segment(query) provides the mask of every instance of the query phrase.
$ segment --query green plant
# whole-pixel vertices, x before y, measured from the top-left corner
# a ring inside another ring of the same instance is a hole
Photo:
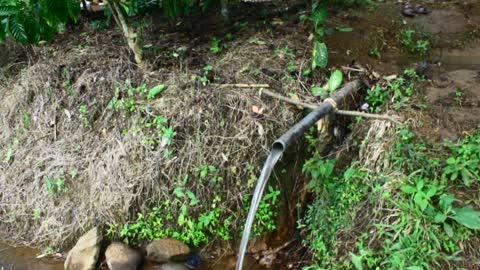
[[[284,57],[288,57],[292,59],[295,58],[295,54],[293,50],[294,49],[289,48],[288,45],[285,45],[285,46],[275,49],[275,54],[282,58]]]
[[[303,169],[310,177],[310,181],[308,185],[309,190],[313,192],[315,197],[314,201],[308,208],[304,221],[299,224],[299,228],[305,228],[310,232],[306,239],[306,243],[311,247],[317,259],[311,269],[333,268],[336,254],[340,251],[337,248],[336,232],[348,228],[356,218],[357,213],[361,207],[361,203],[367,193],[368,187],[362,183],[368,176],[366,172],[356,166],[355,160],[349,168],[341,176],[337,176],[334,172],[336,161],[331,159],[322,159],[318,152],[314,152],[313,157],[305,162]]]
[[[472,183],[480,181],[480,132],[477,132],[461,140],[458,145],[449,145],[452,155],[447,158],[445,167],[442,174],[442,178],[454,181],[458,179],[462,181],[465,186],[469,187]]]
[[[81,120],[83,121],[83,125],[88,128],[92,128],[92,125],[90,121],[89,120],[89,113],[88,106],[84,104],[81,104],[78,109],[80,121]]]
[[[255,216],[255,220],[252,226],[251,237],[252,238],[260,236],[265,232],[275,230],[277,227],[276,220],[277,212],[280,190],[275,189],[271,186],[268,186],[268,191],[262,198],[260,202]],[[249,204],[251,200],[251,195],[244,195],[243,200],[244,208],[244,212],[248,213],[249,208]]]
[[[331,93],[332,93],[342,84],[343,80],[343,74],[340,70],[337,70],[333,71],[329,79],[328,83],[326,87],[313,87],[311,88],[311,92],[314,96],[318,96],[323,99],[327,98]]]
[[[7,164],[12,162],[14,157],[13,149],[11,148],[10,147],[7,151],[3,160],[4,163],[8,163]]]
[[[450,192],[459,186],[451,186],[456,181],[449,181],[453,171],[444,172],[451,164],[443,164],[440,158],[431,155],[435,153],[442,153],[441,145],[427,145],[405,126],[399,128],[388,158],[392,168],[377,173],[361,168],[354,162],[340,173],[333,160],[323,160],[318,153],[304,163],[304,169],[310,176],[309,189],[316,195],[299,227],[309,232],[304,243],[311,248],[315,261],[305,269],[435,269],[445,265],[452,267],[452,263],[460,259],[461,245],[480,229],[480,211],[455,198]],[[447,144],[452,152],[452,157],[462,156],[464,160],[477,160],[479,151],[471,148],[479,145],[478,134],[474,133],[455,145]],[[357,249],[344,246],[343,238],[345,234],[357,239]],[[345,260],[343,249],[347,249],[350,260]],[[369,209],[361,213],[368,217],[356,216],[363,209]],[[400,86],[404,87],[406,83],[398,83],[393,88]],[[317,140],[311,137],[312,146]],[[470,167],[471,170],[478,172],[478,168]],[[374,240],[376,244],[370,245]]]
[[[415,186],[407,185],[409,184],[403,185],[401,189],[406,194],[413,195],[413,200],[415,204],[422,212],[426,210],[429,205],[431,208],[430,202],[431,198],[435,196],[439,192],[439,188],[437,184],[433,183],[428,185],[425,184],[425,179],[418,177],[414,177]]]
[[[209,65],[208,65],[204,67],[203,68],[203,74],[200,78],[200,81],[204,87],[210,83],[210,78],[209,80],[208,76],[213,73],[213,66]]]
[[[378,47],[374,47],[369,50],[369,55],[376,58],[380,58],[381,56],[380,51]]]
[[[163,84],[159,84],[148,91],[146,98],[149,99],[153,99],[155,98],[165,90],[168,87]]]
[[[35,208],[33,212],[32,217],[35,220],[37,220],[41,218],[41,216],[42,212],[40,208]]]
[[[454,237],[454,231],[451,225],[446,220],[453,220],[466,227],[472,229],[480,230],[480,211],[475,211],[471,206],[467,206],[462,208],[454,208],[453,203],[455,200],[455,196],[452,194],[442,194],[439,199],[438,207],[438,211],[435,212],[434,221],[436,223],[442,224],[444,230],[446,234],[450,237]]]
[[[297,71],[298,67],[294,61],[289,61],[286,67],[286,70],[291,73],[292,72],[293,72]]]
[[[36,43],[42,40],[51,40],[56,32],[66,23],[70,20],[76,20],[80,11],[80,7],[78,1],[72,0],[65,0],[61,1],[51,0],[23,1],[21,0],[2,0],[0,3],[0,41],[3,41],[8,35],[17,41],[23,43]]]
[[[216,54],[221,52],[222,50],[227,48],[227,46],[226,44],[222,44],[222,40],[218,38],[214,37],[212,39],[210,50],[211,52]]]
[[[461,108],[462,105],[465,93],[461,89],[457,89],[455,92],[455,96],[454,100],[457,102],[458,106],[460,106]]]
[[[90,28],[95,31],[96,31],[100,30],[103,26],[103,22],[99,20],[94,20],[90,22]]]
[[[385,102],[392,99],[394,108],[398,110],[405,104],[409,101],[409,97],[413,95],[414,90],[415,82],[422,80],[416,73],[414,70],[408,69],[404,71],[404,75],[405,76],[386,80],[388,82],[387,86],[382,87],[378,85],[368,90],[367,91],[366,101],[370,105],[370,109],[374,112],[380,112],[382,106]]]
[[[135,88],[130,86],[130,82],[126,82],[125,84],[115,89],[115,94],[113,98],[108,102],[107,108],[112,110],[121,111],[126,115],[128,115],[136,111],[139,102],[138,99],[145,93],[146,89],[146,84],[143,84]]]
[[[403,30],[401,33],[401,42],[404,47],[409,53],[416,54],[423,56],[427,53],[430,45],[430,41],[426,40],[427,36],[426,34],[420,33],[416,31],[411,29],[406,29],[408,30]]]
[[[211,165],[203,165],[194,169],[198,174],[201,182],[208,181],[208,184],[212,187],[218,187],[221,183],[223,179],[222,177],[217,175],[217,169],[215,166]]]
[[[62,192],[68,192],[68,188],[65,186],[65,182],[63,178],[59,177],[55,178],[47,177],[45,180],[45,185],[48,192],[51,196],[57,195],[58,194]]]
[[[325,68],[328,63],[328,52],[327,45],[323,42],[323,38],[325,34],[325,31],[323,25],[328,17],[327,9],[324,6],[318,5],[313,7],[312,14],[308,19],[313,23],[314,27],[314,44],[312,54],[312,70],[315,70],[316,67]]]

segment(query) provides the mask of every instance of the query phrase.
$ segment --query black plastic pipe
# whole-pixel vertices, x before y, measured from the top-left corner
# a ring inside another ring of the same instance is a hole
[[[334,94],[330,97],[333,102],[324,102],[319,105],[318,109],[311,112],[305,117],[297,123],[278,139],[274,142],[272,147],[276,149],[280,149],[284,151],[295,141],[301,136],[313,125],[319,120],[323,117],[333,112],[337,108],[334,108],[333,104],[337,104],[339,106],[343,103],[346,97],[353,94],[360,89],[362,83],[358,80],[356,80],[347,84]]]

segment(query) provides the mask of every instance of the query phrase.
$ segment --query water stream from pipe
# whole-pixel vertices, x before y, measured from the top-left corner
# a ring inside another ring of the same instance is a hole
[[[250,208],[250,210],[247,217],[246,224],[242,238],[238,256],[237,261],[236,269],[241,270],[243,266],[243,262],[250,234],[250,233],[254,218],[267,182],[275,165],[278,161],[284,151],[283,147],[274,147],[277,145],[274,145],[263,167],[255,189]]]
[[[248,243],[252,225],[264,190],[267,182],[275,165],[278,161],[284,151],[313,125],[320,119],[324,117],[336,109],[336,104],[344,100],[346,96],[351,95],[360,88],[361,84],[360,80],[356,80],[347,84],[337,92],[330,98],[324,101],[331,100],[328,102],[324,102],[318,106],[318,109],[311,112],[291,128],[278,139],[274,143],[271,151],[263,167],[255,189],[242,237],[237,259],[236,270],[242,270],[246,250]]]

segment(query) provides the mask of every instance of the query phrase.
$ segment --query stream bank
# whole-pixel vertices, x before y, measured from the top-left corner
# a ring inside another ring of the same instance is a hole
[[[456,140],[479,125],[478,103],[479,99],[478,76],[480,58],[478,41],[475,36],[480,18],[478,4],[473,1],[458,4],[436,1],[429,15],[412,19],[402,18],[395,4],[379,4],[366,9],[342,11],[332,16],[332,25],[354,26],[354,32],[338,33],[328,36],[327,41],[331,50],[331,66],[356,68],[360,66],[383,75],[399,74],[406,68],[425,59],[430,63],[430,68],[426,73],[428,80],[423,86],[427,100],[431,106],[428,111],[416,114],[425,124],[416,128],[435,141],[446,139]],[[184,76],[172,78],[168,82],[182,90],[194,87],[189,83],[191,72],[199,77],[204,75],[203,68],[212,62],[215,80],[221,83],[267,81],[276,87],[277,91],[287,94],[293,89],[299,89],[301,99],[316,101],[302,85],[293,81],[283,81],[279,78],[289,73],[283,70],[292,61],[299,67],[309,59],[308,26],[299,23],[293,15],[290,19],[278,18],[270,19],[273,26],[267,26],[261,21],[248,21],[255,29],[243,29],[233,34],[239,42],[232,42],[221,57],[203,55],[210,45],[208,34],[202,39],[193,41],[194,46],[186,41],[187,37],[164,32],[158,43],[168,38],[176,41],[166,45],[154,46],[159,52],[166,51],[165,47],[171,46],[177,48],[187,47],[187,58],[181,61],[165,56],[158,60],[159,65],[171,70],[185,72]],[[243,141],[242,149],[258,147],[255,153],[243,153],[234,159],[227,155],[227,161],[222,156],[230,145],[226,144],[215,149],[219,158],[213,161],[207,158],[199,161],[197,165],[216,163],[230,168],[222,174],[235,173],[239,178],[258,174],[258,169],[252,169],[248,173],[238,174],[238,164],[233,160],[243,160],[247,156],[253,160],[248,166],[258,166],[266,155],[271,141],[302,115],[296,108],[252,97],[246,102],[237,101],[244,96],[237,96],[229,106],[221,106],[222,110],[228,111],[229,107],[242,108],[243,112],[233,115],[229,119],[240,117],[240,121],[231,122],[238,126],[221,133],[222,127],[211,130],[209,140],[202,141],[207,145],[214,145],[217,141],[212,138],[221,134],[224,138]],[[141,75],[135,73],[128,63],[128,56],[123,54],[119,62],[113,62],[117,55],[104,50],[98,58],[106,65],[114,64],[118,69],[109,72],[95,66],[88,72],[81,55],[95,59],[96,55],[88,48],[82,48],[79,39],[73,53],[80,55],[74,63],[72,81],[80,91],[82,102],[72,102],[69,111],[77,111],[77,107],[84,103],[95,106],[89,103],[93,98],[87,96],[98,77],[107,77],[114,73],[120,73],[136,82],[142,81]],[[404,27],[402,20],[408,21],[408,27],[423,27],[433,34],[436,40],[432,40],[432,48],[425,57],[412,56],[404,52],[396,36]],[[29,265],[37,269],[59,269],[63,264],[54,260],[41,261],[31,260],[39,251],[7,248],[1,252],[9,252],[4,265],[13,269],[28,269]],[[129,196],[114,199],[110,203],[132,202],[132,209],[122,209],[124,217],[112,212],[100,218],[104,221],[116,220],[119,224],[134,221],[136,210],[145,210],[146,205],[139,205],[138,189],[153,193],[148,188],[150,182],[143,186],[136,186],[128,192]],[[200,87],[201,94],[196,90],[191,92],[192,102],[177,107],[182,108],[202,101],[211,106],[232,101],[223,99],[215,93],[215,86]],[[289,240],[294,231],[295,221],[298,217],[292,211],[286,225],[281,224],[279,230],[290,228],[284,236],[269,235],[276,241],[275,245],[259,244],[265,249],[276,247]],[[73,141],[93,145],[98,138],[108,138],[104,141],[115,141],[122,130],[115,130],[114,125],[107,125],[103,136],[100,131],[91,141]],[[268,123],[253,120],[248,109],[254,103],[272,112],[263,116]],[[114,44],[120,42],[115,31],[109,31],[106,39],[103,32],[94,37],[102,44],[107,44],[112,39]],[[50,121],[59,117],[68,124],[69,118],[63,116],[64,112],[59,111],[59,116],[53,113],[40,121],[51,130]],[[232,269],[234,258],[228,257],[222,263],[205,266],[212,269]],[[200,110],[216,114],[202,105],[183,118],[178,118],[178,123],[188,123],[190,116]],[[102,95],[111,97],[110,91],[117,86],[111,84],[104,87],[96,97],[99,101]],[[54,140],[53,136],[61,136],[62,126],[59,120],[57,135],[53,134],[45,141],[35,136],[48,146],[48,140]],[[452,101],[458,89],[465,89],[465,96],[459,101]],[[51,163],[45,158],[43,166],[56,170],[64,165]],[[379,47],[380,55],[379,59],[367,55],[373,47]],[[105,188],[105,184],[93,174],[88,175],[101,182],[101,186],[89,186],[95,192]],[[112,151],[107,154],[118,160],[125,159],[125,154]],[[278,261],[278,265],[294,264],[303,259],[296,257],[292,260]],[[164,74],[155,74],[150,80],[160,83],[166,79]],[[30,215],[32,209],[38,208],[37,204],[26,205],[26,211],[19,216]],[[41,88],[57,83],[65,87],[64,82],[49,81],[35,86]],[[73,150],[61,158],[74,162],[76,156]],[[2,146],[2,154],[6,153],[12,141],[13,135]],[[41,155],[54,155],[62,152],[61,145],[57,145],[59,151],[47,152],[40,151]],[[235,61],[239,64],[232,68],[216,61],[220,60],[226,62]],[[96,171],[101,170],[85,160],[84,166]],[[59,41],[52,46],[59,51],[66,50]],[[100,111],[92,111],[92,122],[100,116]],[[256,137],[254,147],[244,137]],[[299,173],[290,179],[307,180]],[[70,235],[67,242],[73,242],[78,231]],[[319,84],[325,79],[320,77],[309,83]],[[243,133],[236,128],[246,126],[249,132]],[[57,228],[53,225],[42,233],[46,234]],[[71,233],[67,231],[57,231],[62,237]],[[250,44],[250,48],[240,49],[246,41]],[[105,174],[120,167],[105,168]],[[273,58],[274,51],[285,49],[285,53],[280,52]],[[65,209],[61,209],[52,215],[62,215]],[[85,128],[74,135],[89,133]],[[245,134],[241,137],[231,138],[231,134]],[[89,195],[90,200],[98,199],[94,193]],[[115,193],[123,191],[108,185]],[[32,174],[38,179],[46,173]],[[50,130],[41,130],[44,135],[50,135]],[[58,112],[55,103],[50,112]],[[104,167],[108,165],[108,157],[104,157]],[[196,157],[188,157],[179,166]],[[271,27],[274,32],[274,37],[267,31]],[[24,241],[22,237],[13,237],[19,242]],[[90,153],[81,152],[81,156],[87,157]],[[241,193],[247,194],[250,190],[241,189]],[[172,182],[169,189],[173,189],[177,183]],[[138,145],[125,152],[139,149]],[[186,64],[190,71],[180,68]],[[182,137],[192,130],[184,130]],[[127,181],[125,187],[135,185]],[[25,223],[36,223],[29,218]],[[385,15],[371,17],[372,13]],[[59,99],[60,103],[73,101]],[[230,253],[237,247],[228,247]],[[302,186],[295,182],[289,186]],[[291,205],[296,205],[295,201],[287,201]],[[120,52],[123,47],[119,46],[115,49]],[[64,72],[57,65],[57,72]],[[289,57],[293,49],[294,59]],[[159,167],[152,172],[156,176]],[[131,177],[130,172],[125,171],[126,176]],[[43,75],[53,79],[52,74]],[[269,48],[270,44],[275,45],[273,50]],[[117,144],[112,144],[112,148],[118,148]],[[222,73],[222,67],[229,71]],[[36,78],[26,75],[26,79]],[[277,111],[274,106],[282,106]],[[198,119],[201,124],[206,119]],[[215,254],[218,258],[222,251]],[[47,65],[40,68],[52,68]],[[40,63],[46,59],[39,58]],[[197,136],[192,142],[201,138]],[[243,222],[239,216],[238,223]],[[258,136],[263,133],[269,136]],[[234,57],[242,54],[242,58]],[[112,81],[120,81],[115,77]],[[73,207],[67,204],[65,208]],[[250,54],[245,51],[256,52]],[[105,209],[112,206],[108,204]]]

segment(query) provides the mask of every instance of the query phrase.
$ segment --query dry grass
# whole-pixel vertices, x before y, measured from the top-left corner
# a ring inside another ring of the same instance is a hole
[[[132,64],[118,34],[107,31],[100,36],[94,35],[87,42],[73,41],[65,47],[50,46],[36,49],[36,58],[16,76],[2,81],[0,87],[0,131],[0,191],[0,236],[17,243],[38,246],[68,247],[79,235],[94,224],[121,224],[134,220],[137,212],[145,212],[152,207],[172,197],[172,190],[188,175],[192,176],[186,187],[204,200],[219,194],[224,198],[220,206],[235,216],[234,227],[238,228],[243,221],[234,212],[242,207],[241,197],[253,188],[246,184],[251,176],[258,174],[258,166],[266,156],[271,142],[296,121],[298,111],[294,107],[263,99],[254,90],[201,86],[190,78],[199,71],[174,67],[155,71],[143,76]],[[254,43],[244,46],[240,42],[233,42],[226,53],[209,58],[218,77],[225,82],[264,83],[263,78],[251,72],[240,72],[247,65],[257,68],[267,67],[282,71],[287,60],[276,56],[266,47],[259,50]],[[162,82],[169,86],[160,99],[148,104],[149,113],[144,107],[128,117],[106,108],[118,85],[124,85],[128,79],[134,87],[144,82],[150,87]],[[165,149],[161,147],[152,148],[141,143],[144,130],[133,131],[148,114],[166,117],[177,134],[174,140],[174,153],[172,158],[163,157]],[[195,168],[202,165],[215,165],[224,179],[220,187],[213,188],[196,180]],[[301,87],[300,82],[294,79],[284,83],[272,78],[270,83],[276,83],[276,90],[283,94]],[[62,178],[68,191],[52,193],[45,187],[48,178]],[[78,109],[81,104],[87,104],[93,129],[83,126]],[[253,115],[250,110],[252,104],[266,109],[261,117]],[[206,202],[195,208],[196,213],[207,211],[210,204]]]

